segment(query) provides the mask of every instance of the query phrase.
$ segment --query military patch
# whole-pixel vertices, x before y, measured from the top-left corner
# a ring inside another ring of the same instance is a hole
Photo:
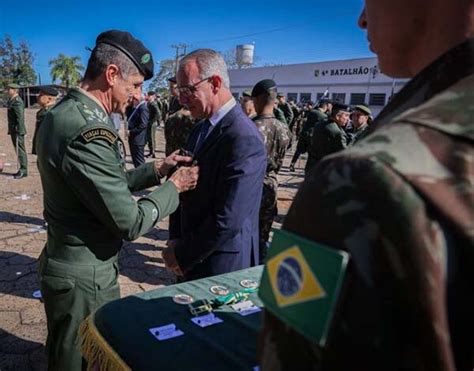
[[[283,230],[276,230],[274,236],[260,284],[259,295],[268,310],[290,327],[321,346],[325,345],[333,315],[339,296],[349,259],[349,254],[343,251],[332,249]]]
[[[144,64],[148,63],[150,61],[151,55],[148,53],[144,54],[141,58],[141,63]]]
[[[82,138],[87,142],[91,142],[92,140],[99,139],[103,139],[110,143],[110,144],[114,144],[118,137],[118,134],[112,130],[107,128],[101,127],[94,127],[86,130],[81,133]]]

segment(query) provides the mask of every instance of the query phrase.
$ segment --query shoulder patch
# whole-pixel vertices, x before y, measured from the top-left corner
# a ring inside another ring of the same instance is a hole
[[[103,139],[110,143],[110,144],[114,144],[118,138],[118,134],[112,130],[104,127],[95,127],[87,129],[81,133],[82,138],[87,142],[90,142],[96,139]]]

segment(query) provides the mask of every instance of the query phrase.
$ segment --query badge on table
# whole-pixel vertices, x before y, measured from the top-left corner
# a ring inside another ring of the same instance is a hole
[[[227,287],[218,285],[213,285],[215,286],[211,286],[210,289],[211,293],[215,294],[216,295],[227,295],[229,294],[229,290]]]
[[[245,280],[240,281],[240,285],[245,288],[257,288],[259,285],[257,281],[248,279],[243,279]]]
[[[333,249],[283,230],[277,230],[274,236],[260,284],[259,295],[268,310],[274,314],[282,321],[306,337],[322,346],[326,343],[332,317],[341,289],[350,255],[343,251]]]
[[[192,296],[185,294],[176,294],[173,298],[173,300],[175,303],[184,305],[193,303],[194,302],[194,298]]]

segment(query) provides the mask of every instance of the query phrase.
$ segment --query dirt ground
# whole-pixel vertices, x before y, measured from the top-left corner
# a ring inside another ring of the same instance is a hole
[[[46,361],[44,347],[47,333],[45,313],[41,301],[32,295],[39,289],[37,277],[37,260],[46,241],[46,231],[44,227],[41,183],[36,164],[36,156],[31,155],[31,142],[33,135],[36,110],[26,109],[26,121],[27,131],[26,144],[28,155],[29,176],[20,180],[14,180],[12,174],[16,172],[16,159],[10,138],[7,134],[6,109],[0,107],[0,160],[6,164],[0,178],[0,370],[46,370]],[[168,237],[168,219],[164,219],[151,231],[132,243],[125,243],[120,255],[120,281],[122,297],[172,284],[176,278],[165,270],[161,255],[161,251]],[[284,166],[280,174],[279,205],[279,214],[274,223],[274,228],[279,228],[284,217],[303,178],[304,160],[299,161],[296,173],[288,173],[288,166],[293,152],[287,154]],[[161,159],[164,155],[164,143],[163,130],[159,129],[157,135],[158,149],[157,156]]]

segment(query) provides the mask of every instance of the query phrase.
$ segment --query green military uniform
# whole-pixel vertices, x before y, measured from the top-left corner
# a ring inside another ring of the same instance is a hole
[[[164,130],[165,140],[165,152],[167,156],[176,150],[182,148],[186,143],[189,136],[194,127],[195,121],[192,117],[189,111],[184,109],[180,109],[169,117],[165,124]]]
[[[41,125],[37,135],[38,166],[43,187],[44,207],[44,217],[48,224],[47,241],[40,258],[39,275],[48,326],[47,351],[50,370],[72,371],[81,370],[83,363],[76,342],[78,328],[86,316],[103,304],[119,298],[118,272],[118,255],[124,239],[130,241],[148,232],[160,220],[174,211],[179,203],[178,192],[174,184],[169,181],[136,202],[131,193],[159,184],[159,176],[152,162],[130,171],[126,169],[123,144],[107,112],[98,100],[81,89],[72,88],[62,100],[50,110]],[[153,76],[153,60],[149,50],[129,33],[114,30],[101,33],[97,38],[94,53],[103,43],[127,52],[127,56],[135,65],[146,80]]]
[[[276,119],[281,122],[285,124],[286,125],[288,125],[288,122],[287,122],[284,114],[282,110],[276,107],[273,109],[273,113]]]
[[[315,109],[310,111],[306,113],[305,117],[302,121],[304,122],[301,131],[300,130],[297,146],[290,165],[290,170],[294,172],[294,167],[300,155],[307,152],[310,145],[314,127],[319,123],[327,120],[328,118],[326,114],[319,109]]]
[[[267,152],[267,167],[264,179],[262,198],[259,216],[259,264],[263,263],[266,254],[267,246],[266,246],[269,236],[274,218],[277,213],[277,192],[278,184],[277,175],[283,163],[287,146],[290,140],[288,127],[273,116],[269,116],[257,115],[253,120],[262,135]]]
[[[278,109],[279,109],[283,112],[285,119],[286,123],[289,125],[292,123],[294,115],[293,111],[289,103],[285,102],[283,103],[279,103],[278,105]]]
[[[156,146],[156,133],[158,122],[160,118],[161,114],[158,104],[155,100],[151,102],[147,103],[149,111],[149,120],[147,128],[147,142],[151,157],[155,157]]]
[[[37,133],[40,126],[47,113],[51,108],[54,105],[49,105],[51,106],[41,108],[36,114],[35,130],[34,133],[32,143],[32,154],[37,154],[36,147]]]
[[[311,141],[308,150],[308,158],[305,169],[306,173],[318,162],[324,157],[328,155],[344,149],[347,147],[348,143],[347,133],[335,122],[330,118],[325,121],[319,123],[315,125],[312,131]]]
[[[48,241],[42,253],[39,274],[48,322],[48,336],[47,349],[51,368],[59,370],[80,369],[81,357],[74,344],[79,324],[89,313],[108,301],[119,298],[117,257],[124,240],[133,240],[146,233],[161,219],[176,209],[178,202],[178,193],[173,183],[168,182],[137,202],[132,197],[132,192],[158,184],[153,162],[130,171],[126,171],[122,143],[103,107],[79,89],[71,89],[67,96],[51,110],[38,131],[38,164],[44,192],[44,215],[48,225]]]
[[[14,96],[7,101],[8,134],[11,136],[12,143],[17,153],[19,165],[19,174],[27,175],[28,171],[27,154],[25,144],[25,139],[26,131],[24,113],[24,105],[23,101],[19,95]]]
[[[330,293],[324,284],[316,298],[280,307],[264,313],[261,366],[263,370],[399,370],[472,370],[473,366],[474,286],[473,197],[474,122],[473,118],[474,44],[472,38],[439,58],[408,83],[385,109],[375,131],[350,149],[321,161],[305,180],[285,220],[283,229],[315,244],[304,257],[313,271],[305,276],[320,278],[325,274],[310,253],[322,251],[325,244],[330,251],[345,251],[351,255],[343,288],[332,310],[333,319],[328,322],[329,334],[324,345],[317,344],[300,325],[298,331],[288,315],[327,298]],[[296,264],[285,271],[295,274],[280,275],[279,285],[264,292],[265,304],[293,278],[299,278],[299,271]],[[292,297],[310,296],[317,291],[312,286],[293,285]],[[318,323],[319,313],[314,311],[300,318],[310,330]],[[268,273],[274,261],[270,257],[266,267]]]

